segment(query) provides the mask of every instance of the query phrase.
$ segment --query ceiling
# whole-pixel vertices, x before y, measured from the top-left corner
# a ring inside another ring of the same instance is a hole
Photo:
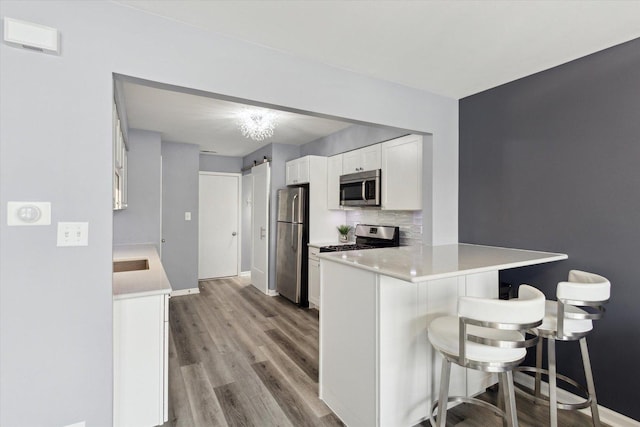
[[[539,72],[640,36],[640,0],[535,0],[509,1],[505,0],[353,1],[272,0],[216,1],[188,0],[117,0],[120,4],[210,31],[289,53],[293,55],[381,79],[457,99]],[[249,151],[238,149],[239,144],[253,144],[248,140],[237,139],[231,122],[222,123],[222,117],[238,106],[220,105],[208,98],[182,94],[156,93],[159,89],[129,87],[125,94],[130,118],[129,126],[164,132],[163,138],[180,142],[192,142],[223,155],[244,155],[260,147],[258,143]],[[279,126],[271,142],[304,143],[340,129],[340,123],[307,117],[298,122],[292,117]],[[165,97],[191,111],[181,121],[172,110],[163,110],[161,103],[152,102]],[[219,123],[214,126],[203,118],[211,116]],[[216,147],[205,141],[218,140]]]
[[[129,128],[149,130],[162,133],[162,141],[198,144],[201,150],[224,156],[243,157],[270,143],[301,145],[348,127],[350,123],[298,114],[278,110],[277,124],[273,137],[261,142],[254,141],[243,136],[237,124],[236,115],[246,106],[242,104],[173,90],[157,88],[125,81],[121,87],[124,95],[125,107]]]

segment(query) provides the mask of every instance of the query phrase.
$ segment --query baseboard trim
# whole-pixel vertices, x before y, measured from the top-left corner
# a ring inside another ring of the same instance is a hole
[[[194,288],[184,289],[179,290],[175,290],[171,292],[171,297],[174,297],[187,295],[194,294],[199,294],[200,292],[198,287]]]
[[[640,427],[640,422],[612,410],[601,405],[598,405],[601,422],[617,427]],[[562,401],[570,403],[583,401],[584,399],[572,393],[558,387],[557,391],[558,399]],[[519,383],[532,389],[534,388],[535,378],[522,372],[514,372],[514,380]],[[548,394],[548,383],[543,381],[542,384],[542,390]],[[590,408],[580,409],[579,411],[587,415],[591,416]]]
[[[251,271],[243,271],[241,272],[240,272],[238,276],[243,277],[250,277],[251,275]]]

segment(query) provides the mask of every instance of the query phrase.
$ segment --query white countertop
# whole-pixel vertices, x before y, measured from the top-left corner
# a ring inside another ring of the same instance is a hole
[[[349,265],[406,281],[419,282],[482,272],[500,270],[561,260],[569,258],[564,254],[466,244],[452,244],[439,246],[411,246],[338,252],[320,253],[318,258],[322,261],[327,260]]]
[[[133,245],[117,245],[113,247],[113,261],[117,261],[143,259],[147,259],[149,264],[149,270],[144,270],[117,272],[113,273],[113,295],[114,299],[134,298],[139,297],[170,293],[172,289],[161,262],[157,251],[154,245],[150,244],[137,244]]]

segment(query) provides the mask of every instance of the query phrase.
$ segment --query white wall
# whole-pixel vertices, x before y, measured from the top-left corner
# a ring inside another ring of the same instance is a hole
[[[246,44],[108,2],[52,1],[1,1],[0,15],[56,27],[61,32],[62,50],[60,57],[0,45],[0,198],[1,202],[0,279],[0,424],[6,426],[26,425],[59,426],[82,420],[93,426],[111,425],[112,353],[111,249],[112,245],[111,179],[112,164],[111,131],[112,72],[291,108],[433,133],[433,220],[425,218],[425,226],[432,230],[434,243],[457,242],[457,101],[318,64],[254,45]],[[6,227],[6,206],[8,200],[51,200],[53,225],[37,227]],[[89,247],[58,248],[54,245],[57,221],[89,221]]]

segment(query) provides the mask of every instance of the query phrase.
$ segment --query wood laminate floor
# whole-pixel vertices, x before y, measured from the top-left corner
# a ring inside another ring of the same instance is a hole
[[[254,288],[246,278],[227,278],[199,282],[200,294],[170,298],[169,395],[169,421],[162,427],[259,426],[344,426],[318,396],[318,314],[316,310],[300,309],[283,298],[266,296]],[[447,426],[502,427],[502,420],[489,411],[464,404],[449,411]],[[519,399],[517,403],[521,427],[538,427],[548,425],[546,409]],[[560,411],[560,427],[574,427],[591,425],[588,416]],[[487,392],[482,397],[488,400],[495,399],[495,393]],[[419,426],[429,426],[428,421]]]

